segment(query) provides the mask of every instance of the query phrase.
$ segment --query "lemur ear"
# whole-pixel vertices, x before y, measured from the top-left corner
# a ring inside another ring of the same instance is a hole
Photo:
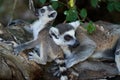
[[[48,6],[52,8],[51,4],[50,6],[49,4]]]
[[[80,21],[76,20],[78,21],[76,21],[69,23],[70,25],[74,27],[74,29],[77,29],[80,25]]]
[[[53,27],[51,27],[49,31],[50,36],[55,38],[58,39],[59,37],[59,30],[57,28]]]

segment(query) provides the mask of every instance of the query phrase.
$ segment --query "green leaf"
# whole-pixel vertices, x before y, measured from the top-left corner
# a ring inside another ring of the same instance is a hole
[[[2,5],[4,0],[0,0],[0,7]]]
[[[107,8],[109,12],[112,12],[114,9],[114,3],[108,3]]]
[[[44,4],[46,1],[47,0],[39,0],[40,3]]]
[[[85,28],[89,34],[92,34],[96,29],[96,28],[92,21],[91,20]]]
[[[78,18],[78,13],[76,9],[74,8],[70,9],[69,10],[64,12],[64,13],[66,16],[66,21],[71,21],[69,22],[74,21]]]
[[[96,8],[97,4],[98,6],[98,1],[100,0],[91,0],[91,3],[92,7]]]
[[[86,18],[87,16],[87,10],[83,8],[80,12],[80,16],[83,18]]]
[[[115,2],[114,5],[115,10],[116,10],[120,12],[120,2]]]
[[[52,1],[52,6],[55,10],[56,9],[60,6],[59,5],[58,1]]]

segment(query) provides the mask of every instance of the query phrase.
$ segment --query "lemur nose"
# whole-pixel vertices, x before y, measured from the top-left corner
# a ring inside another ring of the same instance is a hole
[[[81,43],[77,40],[76,39],[74,46],[73,47],[75,48],[79,46],[80,44]]]

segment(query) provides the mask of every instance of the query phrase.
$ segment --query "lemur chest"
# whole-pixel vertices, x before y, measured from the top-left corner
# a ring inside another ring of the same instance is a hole
[[[38,37],[39,32],[45,27],[45,24],[38,20],[38,21],[35,22],[32,26],[33,31],[33,35],[34,39],[37,39]]]
[[[38,26],[37,28],[33,29],[33,35],[34,39],[37,39],[40,29]]]

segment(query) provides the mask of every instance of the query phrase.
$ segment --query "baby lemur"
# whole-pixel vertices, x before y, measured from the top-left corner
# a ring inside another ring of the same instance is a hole
[[[24,26],[24,27],[26,30],[31,32],[32,34],[33,32],[33,42],[35,39],[36,41],[39,33],[43,28],[51,25],[53,20],[56,18],[57,14],[57,13],[50,5],[48,6],[43,6],[42,8],[38,9],[38,20],[37,20],[30,25],[31,26]],[[15,49],[15,53],[18,54],[21,50],[22,52],[22,47],[21,49],[17,49],[17,46]],[[38,47],[39,49],[39,45],[37,46],[38,45],[34,46],[37,48]]]
[[[81,26],[79,26],[76,31],[76,35],[69,31],[69,30],[67,31],[63,34],[59,33],[62,31],[58,29],[60,28],[54,27],[56,28],[51,28],[49,32],[50,34],[50,35],[55,43],[60,46],[64,53],[66,57],[66,66],[67,68],[71,67],[76,64],[82,61],[85,61],[86,59],[99,60],[114,60],[115,57],[115,60],[117,67],[120,73],[120,37],[120,33],[116,34],[110,33],[111,34],[106,34],[106,31],[102,31],[99,27],[96,27],[96,31],[92,35],[88,35],[83,29]],[[70,46],[74,43],[74,38],[79,41],[80,45],[76,48]],[[79,21],[76,21],[76,24],[79,24]],[[69,35],[67,34],[66,36],[66,33],[69,33]],[[67,55],[70,54],[69,56]]]

